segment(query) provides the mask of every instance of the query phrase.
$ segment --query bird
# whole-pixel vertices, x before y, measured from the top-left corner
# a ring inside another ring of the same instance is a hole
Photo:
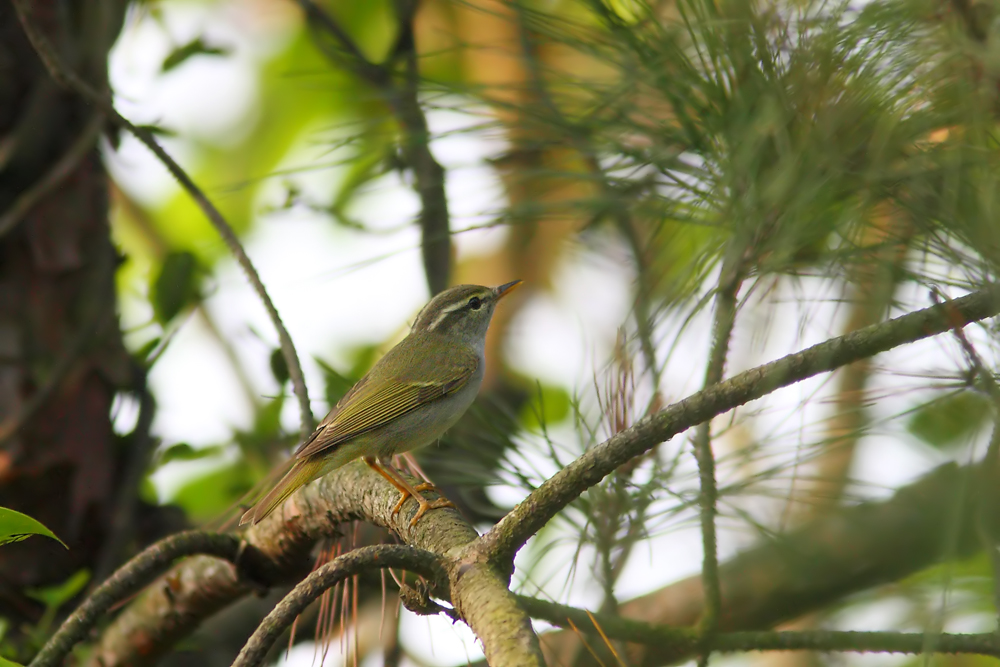
[[[274,511],[297,489],[359,458],[402,493],[391,514],[395,516],[410,496],[418,502],[418,510],[409,522],[412,528],[428,510],[455,506],[445,498],[429,501],[418,492],[436,489],[432,484],[412,485],[391,466],[391,457],[433,443],[458,420],[474,401],[482,382],[485,364],[485,337],[495,309],[500,300],[524,283],[518,279],[496,287],[463,284],[451,287],[434,296],[419,312],[408,335],[391,349],[344,395],[294,454],[291,468],[277,484],[242,516],[240,524],[257,524]]]

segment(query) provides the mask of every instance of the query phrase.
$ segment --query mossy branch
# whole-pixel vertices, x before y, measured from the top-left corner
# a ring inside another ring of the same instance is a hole
[[[336,535],[338,524],[361,519],[389,529],[410,546],[437,555],[447,577],[442,597],[447,597],[459,615],[479,637],[491,665],[525,667],[544,664],[540,647],[529,620],[508,589],[508,579],[486,562],[474,547],[479,535],[455,510],[438,510],[428,513],[414,527],[408,526],[417,504],[409,500],[398,515],[391,514],[399,494],[393,486],[358,462],[335,471],[296,493],[277,511],[243,535],[247,544],[273,563],[278,572],[268,580],[270,584],[302,578],[309,572],[308,553],[317,540]],[[103,634],[91,657],[91,664],[105,667],[150,665],[169,650],[174,644],[194,631],[207,617],[249,593],[259,591],[260,582],[250,581],[229,564],[197,558],[182,562],[130,604]]]
[[[31,667],[54,667],[61,664],[75,644],[84,639],[91,630],[115,604],[130,597],[150,583],[180,557],[203,554],[233,562],[241,555],[241,542],[237,536],[196,531],[190,531],[173,535],[150,546],[119,569],[106,581],[96,588],[73,612],[30,663]]]
[[[257,628],[233,663],[233,667],[255,667],[263,662],[268,652],[284,631],[294,623],[295,618],[326,591],[349,577],[371,569],[400,568],[437,580],[443,578],[443,573],[436,557],[429,552],[402,545],[374,545],[360,548],[338,557],[314,571],[294,588],[268,615]]]

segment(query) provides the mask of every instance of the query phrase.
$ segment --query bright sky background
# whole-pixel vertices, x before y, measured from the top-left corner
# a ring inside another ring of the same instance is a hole
[[[368,236],[341,228],[305,210],[262,215],[245,244],[300,352],[318,415],[327,409],[318,397],[321,378],[313,356],[341,365],[350,347],[399,336],[428,296],[420,264],[417,230],[411,226],[390,235]],[[273,12],[274,3],[233,1],[214,4],[164,2],[159,21],[133,13],[111,59],[111,77],[119,109],[134,122],[158,122],[179,136],[165,141],[171,153],[188,167],[197,159],[184,137],[226,144],[253,118],[257,65],[281,47],[295,25],[296,13]],[[622,251],[596,255],[578,246],[567,251],[551,293],[537,293],[518,313],[505,348],[506,361],[525,375],[560,385],[591,399],[594,373],[605,368],[617,328],[627,318],[631,277]],[[252,413],[228,364],[198,316],[188,319],[150,377],[159,405],[154,431],[165,443],[188,442],[195,446],[224,442],[234,427],[247,427]],[[744,308],[729,370],[732,374],[840,332],[832,283],[804,279],[795,290],[785,285],[767,298],[778,306]],[[206,304],[227,339],[234,341],[245,369],[262,396],[277,391],[266,362],[276,339],[263,310],[234,263],[226,259],[212,278],[214,289]],[[448,191],[456,229],[482,223],[504,200],[499,182],[484,160],[497,152],[497,140],[459,132],[434,143],[432,149],[448,170]],[[916,445],[896,422],[864,439],[855,470],[863,496],[883,497],[945,460],[941,454]],[[623,600],[700,570],[700,537],[693,522],[667,526],[633,557],[619,588]],[[774,440],[775,455],[794,457],[796,443],[817,435],[828,409],[819,398],[830,389],[823,377],[775,393],[746,436]],[[417,618],[403,611],[403,641],[418,657],[439,664],[462,664],[481,655],[468,630],[443,619]],[[177,186],[150,154],[127,136],[116,151],[106,150],[109,166],[119,185],[137,200],[153,206],[173,195]],[[600,599],[582,562],[573,586],[566,584],[572,545],[551,552],[523,589],[574,604],[593,605]],[[707,345],[707,317],[693,321],[670,358],[663,392],[669,401],[681,398],[700,386]],[[414,193],[395,176],[386,176],[359,203],[352,213],[373,226],[388,230],[406,224],[418,209]],[[953,368],[958,355],[950,340],[942,336],[878,358],[880,365],[912,369]],[[158,68],[171,49],[200,35],[233,48],[227,58],[195,57],[173,72],[162,76]],[[893,395],[873,407],[885,419],[913,405],[918,397],[905,389],[926,384],[925,379],[878,375],[879,389]],[[454,238],[460,258],[487,252],[505,239],[504,229],[459,234]],[[173,465],[156,476],[157,488],[167,498],[185,476],[205,469],[205,462]],[[122,306],[122,328],[133,331],[151,318],[144,300],[126,294]],[[428,118],[436,134],[470,123],[468,115],[438,111]],[[304,175],[299,184],[322,196],[335,184],[336,170]],[[722,557],[753,541],[756,534],[744,529],[723,532]],[[305,141],[286,166],[308,164],[321,150]],[[532,465],[553,467],[528,437],[522,454]],[[291,652],[287,665],[311,665],[313,650],[306,646]],[[503,487],[493,490],[498,501],[512,504],[524,495],[520,489]],[[864,630],[886,625],[896,618],[891,610],[876,613]],[[277,182],[261,196],[261,210],[281,199]],[[296,408],[290,400],[283,418],[287,430],[297,430]],[[555,438],[571,446],[578,438],[568,426],[555,430]],[[672,338],[678,323],[669,321],[657,335]],[[801,293],[814,297],[806,310],[795,297]],[[518,557],[520,566],[531,560],[531,545]],[[693,457],[686,456],[683,474],[694,472]],[[927,305],[928,295],[913,293],[913,303]],[[679,438],[663,447],[689,446]],[[252,14],[267,7],[267,21]],[[339,664],[335,649],[326,664]],[[722,468],[722,480],[738,470]],[[773,510],[773,504],[761,502],[761,512]],[[728,440],[716,443],[724,455]]]

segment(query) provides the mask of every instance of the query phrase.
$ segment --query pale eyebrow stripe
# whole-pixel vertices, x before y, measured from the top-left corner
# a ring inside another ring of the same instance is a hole
[[[455,312],[466,307],[466,302],[463,301],[444,309],[435,319],[428,328],[429,331],[433,331],[446,317]]]

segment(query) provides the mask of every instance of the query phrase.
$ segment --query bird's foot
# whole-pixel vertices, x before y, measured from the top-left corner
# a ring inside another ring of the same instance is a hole
[[[444,497],[433,500],[428,500],[418,494],[411,494],[408,490],[402,492],[400,497],[393,509],[391,515],[396,516],[401,510],[405,502],[408,498],[412,497],[418,502],[418,509],[416,513],[409,523],[411,528],[416,525],[419,519],[429,510],[442,508],[453,508],[457,507],[451,501]],[[427,483],[422,483],[413,487],[413,491],[431,491],[440,492],[433,484]]]

